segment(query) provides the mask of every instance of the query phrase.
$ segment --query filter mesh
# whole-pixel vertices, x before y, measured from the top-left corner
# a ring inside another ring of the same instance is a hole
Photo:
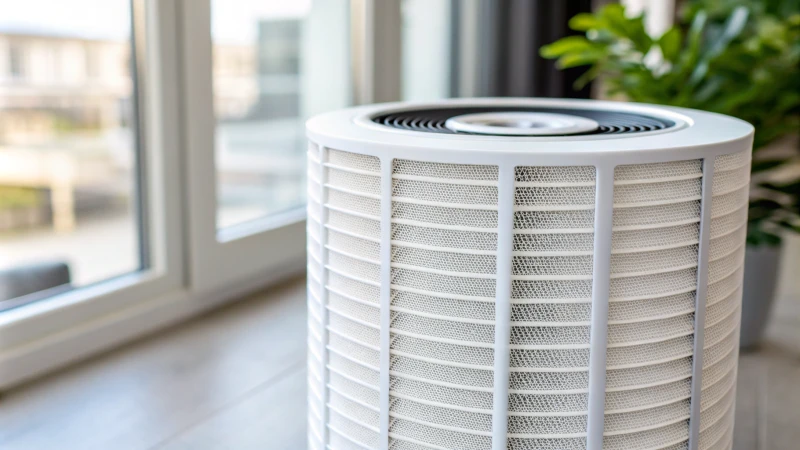
[[[517,211],[512,265],[512,350],[518,346],[536,346],[520,355],[525,358],[516,360],[512,351],[512,366],[522,368],[535,368],[536,372],[512,371],[510,378],[510,408],[508,448],[584,448],[587,427],[588,371],[593,259],[593,208],[595,193],[595,168],[590,166],[552,167],[523,166],[515,169]],[[536,411],[536,416],[513,415],[527,411]],[[576,256],[562,256],[567,252]],[[528,183],[539,183],[531,188]],[[564,416],[565,410],[573,414]]]
[[[392,161],[391,243],[381,243],[381,161],[376,157],[308,145],[309,446],[323,449],[326,425],[330,449],[379,447],[381,245],[390,245],[390,450],[489,448],[492,443],[499,171],[497,166],[435,163],[400,159]],[[688,446],[703,165],[701,159],[675,162],[617,166],[615,176],[607,361],[604,449],[659,448],[682,449]],[[594,234],[595,172],[594,166],[516,167],[512,274],[508,449],[586,449]],[[731,448],[749,167],[749,153],[719,156],[714,160],[699,449]]]
[[[736,366],[738,351],[742,277],[743,273],[743,251],[746,227],[750,161],[751,153],[747,152],[718,156],[714,161],[713,205],[711,227],[712,234],[731,236],[725,243],[719,237],[716,251],[720,258],[710,264],[716,265],[725,264],[725,270],[716,269],[721,273],[709,279],[706,307],[705,348],[703,363],[703,386],[701,399],[700,436],[699,449],[731,448],[734,417]]]
[[[390,402],[390,434],[396,439],[449,448],[480,448],[479,442],[491,446],[492,400],[490,389],[493,384],[494,307],[496,266],[497,186],[498,171],[497,166],[426,163],[399,159],[393,162],[392,250],[391,337],[392,364]]]
[[[688,421],[690,414],[690,380],[692,363],[697,256],[699,233],[702,160],[671,163],[625,165],[615,168],[614,233],[612,237],[612,248],[618,251],[611,255],[612,301],[609,306],[609,348],[607,352],[607,380],[606,431],[611,431],[612,436],[606,436],[604,448],[651,448],[679,444],[688,440]]]

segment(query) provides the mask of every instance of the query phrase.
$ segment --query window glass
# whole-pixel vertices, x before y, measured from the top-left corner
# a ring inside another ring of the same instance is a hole
[[[453,14],[453,6],[451,0],[403,0],[401,4],[402,12],[402,90],[403,100],[414,101],[429,101],[451,97]]]
[[[349,65],[346,52],[348,39],[346,2],[325,2],[270,0],[212,0],[213,84],[216,122],[215,137],[215,153],[217,173],[217,227],[222,228],[302,207],[305,202],[305,152],[304,121],[310,115],[322,109],[345,106],[349,100],[347,79],[336,74]],[[336,66],[313,68],[327,59]]]
[[[0,171],[0,310],[135,271],[142,269],[140,229],[136,206],[139,181],[137,175],[131,47],[131,6],[127,0],[24,0],[0,0]]]

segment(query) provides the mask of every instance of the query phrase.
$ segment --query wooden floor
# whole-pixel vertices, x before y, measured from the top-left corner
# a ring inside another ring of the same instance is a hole
[[[174,449],[296,450],[305,448],[305,288],[302,278],[259,294],[188,323],[5,394],[0,401],[0,450],[119,450]],[[740,361],[735,446],[736,450],[792,450],[800,448],[800,298],[793,296],[779,301],[767,344],[758,352],[743,355]]]

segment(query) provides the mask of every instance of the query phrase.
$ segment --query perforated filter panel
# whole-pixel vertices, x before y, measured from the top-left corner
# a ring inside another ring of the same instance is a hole
[[[361,153],[310,143],[308,154],[308,305],[309,449],[513,449],[731,449],[732,442],[738,335],[750,163],[749,150],[661,162],[597,164],[572,159],[570,164],[537,164],[536,158],[468,164],[432,155],[414,158],[382,151]]]

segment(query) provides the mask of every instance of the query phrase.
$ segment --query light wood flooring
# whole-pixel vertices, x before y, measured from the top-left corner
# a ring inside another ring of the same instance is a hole
[[[0,450],[175,450],[179,449],[296,450],[305,448],[305,332],[305,289],[303,279],[296,279],[161,333],[6,393],[0,400]],[[757,352],[745,354],[740,358],[735,450],[792,450],[800,448],[800,295],[779,300],[766,344]]]

